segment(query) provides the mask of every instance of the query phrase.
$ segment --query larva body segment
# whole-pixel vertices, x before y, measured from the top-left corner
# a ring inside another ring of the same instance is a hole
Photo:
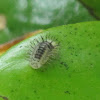
[[[36,40],[33,40],[34,44],[32,42],[31,45],[31,50],[29,50],[29,62],[32,68],[37,69],[41,67],[42,67],[42,65],[46,63],[51,57],[52,59],[52,56],[54,56],[56,52],[58,45],[55,41],[48,39],[46,39],[44,38],[42,36],[40,41],[36,39]],[[36,42],[37,41],[37,44]]]

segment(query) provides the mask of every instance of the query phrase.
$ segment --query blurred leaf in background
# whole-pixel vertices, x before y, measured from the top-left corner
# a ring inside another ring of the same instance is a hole
[[[100,0],[80,0],[83,5],[90,11],[90,13],[98,19],[100,20]]]
[[[28,32],[29,32],[40,29],[45,29],[51,27],[67,24],[80,22],[87,21],[95,20],[96,19],[92,17],[88,11],[79,1],[75,0],[0,0],[0,15],[1,13],[4,17],[5,16],[7,22],[6,22],[7,24],[5,29],[0,31],[0,44],[4,43],[12,39],[20,36]]]

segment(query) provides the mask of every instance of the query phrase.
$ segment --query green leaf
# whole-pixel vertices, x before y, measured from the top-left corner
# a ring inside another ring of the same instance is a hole
[[[74,24],[67,25],[53,28],[47,30],[35,36],[23,41],[10,49],[5,54],[0,57],[0,95],[8,98],[8,100],[39,100],[70,100],[99,100],[100,96],[100,33],[100,23],[99,21],[97,22],[89,22]],[[60,56],[54,60],[52,60],[50,64],[46,64],[42,67],[46,67],[46,71],[44,68],[42,69],[38,69],[36,70],[31,68],[28,61],[24,59],[27,56],[26,51],[27,47],[25,46],[30,45],[30,41],[34,39],[39,38],[40,35],[44,35],[45,34],[50,34],[50,36],[57,37],[60,42],[60,50],[58,54]]]
[[[90,15],[86,8],[83,7],[82,4],[75,0],[41,0],[1,0],[0,3],[0,14],[3,14],[7,19],[7,25],[8,29],[10,32],[11,39],[19,36],[25,33],[36,30],[41,29],[48,29],[46,28],[62,25],[67,24],[80,22],[87,21],[95,20],[95,18]],[[6,39],[5,42],[6,42],[10,39]],[[1,43],[5,40],[2,40],[0,43]],[[5,38],[6,37],[1,38],[3,39]],[[0,36],[1,37],[1,33]]]
[[[95,17],[100,20],[100,0],[80,0],[90,11],[93,15],[94,14]]]

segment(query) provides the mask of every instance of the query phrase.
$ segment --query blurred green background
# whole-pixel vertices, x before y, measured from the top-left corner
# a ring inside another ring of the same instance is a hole
[[[15,38],[32,31],[40,29],[46,29],[48,28],[57,26],[62,25],[75,23],[87,21],[91,21],[96,20],[96,18],[90,14],[90,13],[86,7],[79,1],[75,0],[0,0],[0,15],[1,15],[5,16],[6,22],[6,28],[5,28],[2,30],[0,30],[0,44],[4,43],[10,40]],[[89,4],[90,0],[82,0],[87,4]],[[94,6],[90,6],[93,7],[94,7],[94,9],[99,9],[99,4],[97,8],[95,8],[95,3]],[[95,0],[91,0],[93,1]]]

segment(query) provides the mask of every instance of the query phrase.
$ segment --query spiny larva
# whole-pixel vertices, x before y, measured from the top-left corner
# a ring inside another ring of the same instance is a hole
[[[58,40],[53,37],[47,36],[42,36],[38,37],[39,38],[32,40],[34,41],[29,42],[31,43],[28,51],[28,60],[32,68],[37,69],[43,66],[43,64],[45,64],[49,60],[54,57],[54,59],[56,55],[58,50],[59,44],[60,43],[56,41]]]

